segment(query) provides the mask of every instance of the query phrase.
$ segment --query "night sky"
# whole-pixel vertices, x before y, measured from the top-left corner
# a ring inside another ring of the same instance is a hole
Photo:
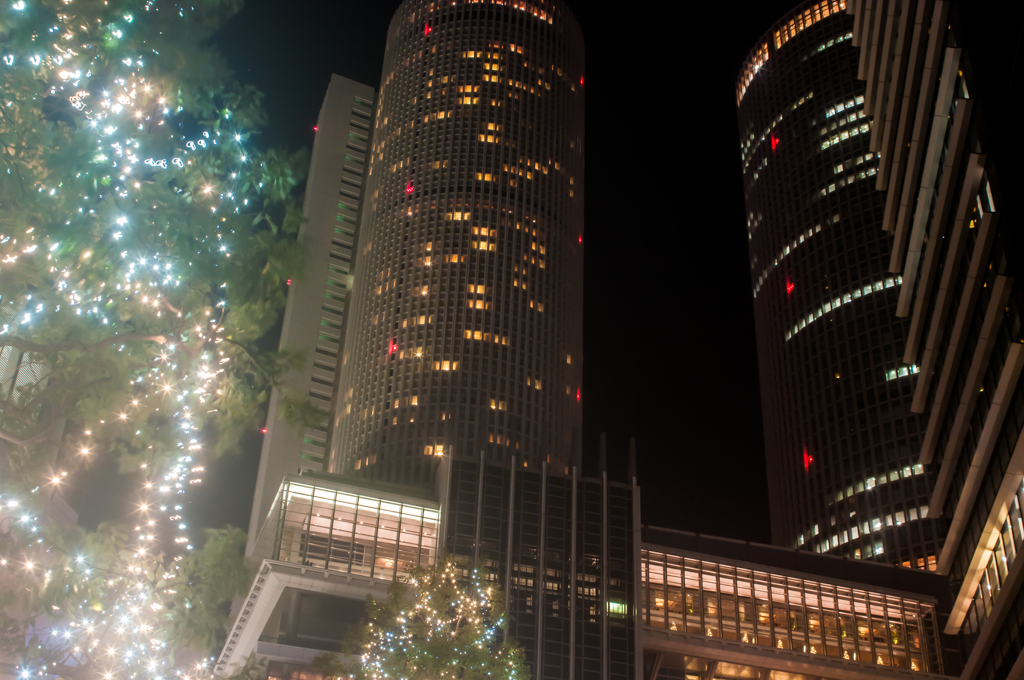
[[[584,30],[587,48],[585,319],[584,334],[584,472],[596,473],[600,432],[608,434],[610,479],[626,481],[629,437],[636,437],[644,523],[759,542],[770,542],[762,422],[733,85],[741,64],[757,39],[796,2],[792,0],[736,4],[708,3],[621,5],[611,14],[608,3],[569,1]],[[250,0],[215,40],[239,80],[263,90],[271,124],[262,143],[297,148],[312,146],[315,122],[332,72],[378,88],[388,23],[399,2],[379,0]],[[1004,3],[982,0],[961,4],[967,47],[976,62],[978,92],[995,145],[1018,162],[1001,164],[1005,181],[1016,186],[1022,137],[1002,132],[1024,67],[1017,68],[1023,2],[1010,11]],[[210,464],[204,485],[192,492],[190,514],[199,525],[247,527],[260,450],[257,428],[241,453]],[[84,525],[124,515],[134,485],[117,482],[114,463],[101,464],[84,480],[87,497],[71,497]]]
[[[787,1],[751,4],[725,19],[716,3],[687,3],[685,18],[679,12],[659,17],[653,5],[609,15],[605,3],[569,3],[584,29],[587,51],[585,316],[584,335],[584,472],[597,473],[600,432],[608,433],[609,479],[626,481],[629,437],[636,437],[644,523],[753,541],[770,542],[766,477],[734,94],[735,77],[752,44],[794,3]],[[215,40],[239,80],[263,91],[271,124],[261,143],[310,148],[317,116],[332,72],[378,88],[388,25],[399,1],[310,0],[285,4],[276,0],[250,0]],[[210,464],[203,486],[190,491],[193,525],[247,527],[261,443],[256,431],[239,454]],[[110,461],[94,469],[88,498],[71,498],[86,526],[124,514],[132,484],[114,484],[116,466]]]
[[[715,3],[687,3],[687,14],[658,17],[654,5],[608,15],[606,3],[570,3],[585,32],[587,51],[585,318],[584,343],[584,466],[587,473],[597,472],[599,433],[607,431],[610,478],[626,481],[629,437],[637,439],[643,522],[761,542],[770,542],[760,404],[735,111],[734,79],[751,46],[793,3],[785,2],[755,3],[726,19]],[[270,0],[250,0],[217,41],[239,79],[264,91],[272,128],[264,143],[308,147],[331,72],[377,87],[380,79],[387,28],[398,2],[317,1],[284,5]],[[243,455],[212,466],[202,493],[193,497],[193,517],[246,527],[259,452],[256,439]]]

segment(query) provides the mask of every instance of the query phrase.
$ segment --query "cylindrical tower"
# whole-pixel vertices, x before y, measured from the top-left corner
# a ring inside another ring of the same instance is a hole
[[[584,119],[584,45],[581,29],[564,3],[549,0],[509,3],[405,1],[391,20],[374,126],[367,191],[358,244],[353,295],[332,425],[329,471],[403,483],[429,483],[440,456],[512,458],[530,467],[546,462],[559,467],[579,464],[581,415]]]
[[[804,2],[774,25],[755,46],[739,75],[737,94],[741,154],[769,478],[773,539],[780,545],[933,569],[942,539],[942,520],[925,519],[933,479],[916,461],[926,421],[910,411],[917,368],[901,364],[909,322],[895,316],[901,278],[887,271],[891,238],[883,229],[884,191],[876,190],[877,156],[868,149],[872,129],[864,110],[865,83],[857,79],[861,51],[852,42],[853,21],[842,0]]]

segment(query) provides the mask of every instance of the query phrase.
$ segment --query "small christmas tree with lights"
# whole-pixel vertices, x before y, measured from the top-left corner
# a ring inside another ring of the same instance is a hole
[[[368,622],[359,631],[359,639],[353,646],[353,652],[359,655],[359,662],[347,668],[333,654],[322,654],[314,659],[314,668],[327,677],[356,678],[360,680],[529,680],[530,672],[524,661],[521,647],[507,639],[507,625],[502,592],[486,580],[484,569],[465,568],[449,557],[433,568],[416,570],[408,580],[393,583],[384,602],[369,599],[367,604]]]

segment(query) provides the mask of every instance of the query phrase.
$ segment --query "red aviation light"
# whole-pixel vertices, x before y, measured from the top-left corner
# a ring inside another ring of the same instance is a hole
[[[266,434],[267,432],[267,428],[265,427],[261,429],[262,434]]]
[[[389,346],[389,354],[393,354],[397,349],[397,343],[396,341],[393,337],[390,341]]]
[[[313,127],[314,131],[318,131],[318,126],[315,126]]]
[[[805,470],[808,470],[810,466],[813,461],[813,457],[809,455],[805,447],[803,451],[803,463]]]
[[[412,194],[414,190],[413,184],[411,181],[407,183],[406,191],[406,195],[408,195]]]
[[[288,278],[290,279],[287,279],[286,285],[290,286],[291,284],[292,286],[292,279]]]
[[[772,133],[771,140],[771,146],[773,151],[775,151],[779,143],[779,141],[777,137],[773,134]]]
[[[578,387],[576,397],[578,402],[582,401],[581,400],[581,391]]]
[[[580,77],[580,86],[582,87],[584,84],[584,79],[582,75]]]
[[[579,237],[579,243],[582,244],[582,234],[580,234]]]
[[[795,287],[794,284],[787,279],[786,285],[786,289],[787,295],[788,296],[791,294]]]
[[[424,37],[425,37],[429,36],[432,30],[428,23],[427,25],[425,25],[424,33]]]

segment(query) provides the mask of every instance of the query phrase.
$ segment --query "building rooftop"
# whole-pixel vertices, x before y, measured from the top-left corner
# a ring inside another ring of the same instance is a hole
[[[438,507],[437,493],[432,486],[420,485],[408,485],[371,480],[335,474],[305,470],[297,477],[302,481],[321,487],[347,491],[352,490],[360,490],[374,494],[386,499],[390,497],[397,497],[403,500],[413,499],[422,501],[432,507]],[[295,480],[294,476],[288,476]]]

